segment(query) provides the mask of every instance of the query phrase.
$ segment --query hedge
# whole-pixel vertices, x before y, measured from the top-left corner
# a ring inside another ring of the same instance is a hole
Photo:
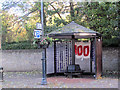
[[[27,41],[21,41],[19,42],[15,42],[7,43],[7,42],[2,44],[2,50],[9,50],[14,49],[12,50],[19,49],[37,49],[37,45],[32,43],[33,42]],[[104,39],[103,37],[103,45],[101,46],[106,47],[116,47],[120,46],[120,39],[116,38],[110,39]]]
[[[14,49],[12,50],[17,49],[37,49],[37,45],[32,43],[33,42],[27,41],[20,41],[22,42],[18,42],[4,43],[2,45],[2,50],[7,50]]]

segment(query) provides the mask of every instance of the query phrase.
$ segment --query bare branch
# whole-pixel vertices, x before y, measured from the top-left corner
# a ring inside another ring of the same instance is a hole
[[[26,17],[30,14],[38,10],[38,8],[34,10],[32,10],[32,11],[28,13],[21,17]]]
[[[57,13],[62,20],[63,20],[60,14],[52,4],[50,2],[50,4]]]
[[[14,26],[16,22],[21,22],[22,20],[22,18],[26,17],[32,13],[38,10],[38,8],[34,10],[33,10],[30,12],[22,16],[17,19],[15,19],[13,24]]]

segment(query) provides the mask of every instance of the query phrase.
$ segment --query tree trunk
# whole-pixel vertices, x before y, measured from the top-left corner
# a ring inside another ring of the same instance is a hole
[[[71,17],[74,17],[74,7],[73,9],[74,5],[73,7],[73,2],[74,1],[70,0],[70,13]]]

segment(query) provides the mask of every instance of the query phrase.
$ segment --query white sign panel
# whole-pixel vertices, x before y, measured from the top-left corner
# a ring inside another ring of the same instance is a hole
[[[36,29],[42,29],[42,24],[40,23],[36,23]]]
[[[76,58],[83,58],[81,59],[86,58],[90,58],[90,42],[75,42],[75,54]]]
[[[40,37],[42,34],[42,30],[34,30],[34,38],[40,38]]]

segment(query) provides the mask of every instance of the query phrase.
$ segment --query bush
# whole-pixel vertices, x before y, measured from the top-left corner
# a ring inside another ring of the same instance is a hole
[[[109,39],[103,39],[103,47],[109,46],[107,47],[118,47],[120,44],[120,39],[116,38],[113,38]]]
[[[2,45],[2,50],[10,50],[13,49],[11,50],[20,49],[37,49],[37,44],[33,44],[32,42],[28,41],[22,41],[18,42],[4,43]],[[116,38],[106,39],[103,38],[103,47],[116,47],[120,46],[119,41],[120,43],[120,39]]]
[[[33,42],[27,41],[20,41],[22,42],[18,42],[4,43],[2,45],[2,50],[6,50],[15,49],[37,49],[37,45],[32,43]]]

